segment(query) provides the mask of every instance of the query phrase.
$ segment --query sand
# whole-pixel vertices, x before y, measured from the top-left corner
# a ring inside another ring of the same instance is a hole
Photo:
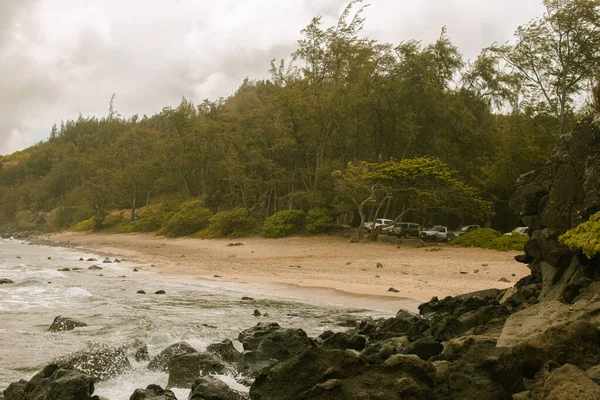
[[[170,239],[140,233],[132,234],[78,233],[69,232],[51,235],[43,238],[50,242],[143,261],[154,266],[148,269],[165,276],[192,276],[225,284],[233,282],[288,284],[304,287],[333,289],[354,295],[394,299],[408,298],[418,302],[428,301],[433,295],[441,298],[489,288],[507,288],[529,273],[527,266],[516,262],[513,257],[520,253],[470,248],[460,248],[441,243],[418,249],[416,239],[406,239],[397,244],[377,242],[353,243],[339,236],[293,237],[278,239],[267,239],[259,237],[205,240],[188,238]],[[235,242],[243,243],[236,246],[228,246]],[[510,282],[500,282],[503,277]],[[398,292],[389,292],[392,287]]]

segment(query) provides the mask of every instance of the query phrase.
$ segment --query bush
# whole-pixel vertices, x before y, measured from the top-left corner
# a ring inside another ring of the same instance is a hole
[[[212,214],[210,210],[205,205],[201,200],[192,200],[182,204],[176,212],[172,214],[164,226],[159,229],[158,234],[173,237],[188,235],[192,234],[206,227]]]
[[[59,229],[72,226],[77,223],[87,219],[91,217],[95,213],[91,209],[84,207],[64,206],[66,207],[59,207],[53,210],[50,214],[50,221],[52,226]]]
[[[507,251],[509,250],[522,251],[526,242],[528,241],[528,236],[519,234],[504,235],[495,230],[487,228],[479,228],[462,235],[451,241],[451,244],[467,247],[475,247],[498,250]]]
[[[306,231],[310,234],[316,234],[328,232],[332,228],[333,224],[333,218],[326,209],[322,208],[317,208],[309,211],[306,226]]]
[[[16,214],[16,224],[19,229],[30,230],[36,227],[35,217],[33,213],[29,210],[24,210]]]
[[[76,224],[69,229],[70,231],[79,232],[86,231],[90,231],[94,228],[95,222],[95,217],[92,217],[88,219],[80,222]]]
[[[600,212],[599,212],[591,216],[589,220],[568,231],[563,235],[559,237],[559,241],[563,244],[567,246],[572,250],[580,250],[590,259],[600,253]]]
[[[140,232],[149,232],[158,231],[162,227],[167,224],[168,220],[173,216],[174,210],[167,206],[162,205],[157,207],[146,208],[139,213],[139,218],[133,227],[133,231]]]
[[[209,218],[208,227],[197,234],[196,237],[205,238],[211,238],[224,237],[235,238],[243,236],[251,232],[256,227],[256,219],[248,216],[246,209],[241,208],[237,208],[232,210],[219,212]]]
[[[271,238],[283,237],[298,231],[302,229],[304,217],[304,212],[300,210],[284,210],[276,213],[267,218],[263,226],[263,236]]]

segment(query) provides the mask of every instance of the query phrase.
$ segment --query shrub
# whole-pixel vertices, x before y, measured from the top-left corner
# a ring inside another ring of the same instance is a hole
[[[197,234],[196,237],[205,238],[210,238],[225,237],[234,238],[244,236],[253,230],[256,225],[256,219],[248,216],[246,209],[241,208],[237,208],[232,210],[219,212],[208,219],[208,227]]]
[[[19,229],[30,230],[36,227],[35,217],[33,213],[29,210],[24,210],[16,214],[16,224]]]
[[[123,215],[119,213],[120,214],[108,214],[104,219],[102,223],[102,229],[110,230],[121,224],[126,224],[128,221]]]
[[[164,226],[159,229],[158,234],[170,237],[182,236],[192,234],[206,227],[212,214],[210,211],[201,200],[192,200],[182,204],[176,212],[172,214]]]
[[[333,218],[326,209],[322,208],[317,208],[309,210],[306,226],[306,231],[310,234],[315,234],[328,232],[332,228],[333,224]]]
[[[298,231],[302,228],[304,217],[304,212],[300,210],[284,210],[276,213],[267,218],[263,226],[263,236],[271,238],[283,237]]]
[[[59,207],[53,210],[50,214],[50,221],[52,226],[56,228],[63,228],[72,226],[77,223],[87,219],[91,217],[95,213],[90,208],[84,207],[64,206],[66,207]]]
[[[88,219],[80,222],[72,226],[69,230],[75,232],[90,231],[94,228],[95,222],[95,217],[92,217]]]
[[[528,240],[528,236],[519,234],[503,235],[499,232],[495,230],[487,228],[479,228],[462,235],[451,241],[451,244],[467,247],[475,247],[505,251],[512,250],[518,251],[524,249],[524,245]]]
[[[166,225],[168,221],[174,213],[174,210],[170,207],[163,205],[156,207],[146,208],[139,213],[139,219],[135,223],[133,230],[137,232],[147,232],[158,231],[162,226]]]
[[[559,241],[563,244],[568,246],[572,250],[580,250],[590,259],[600,253],[600,212],[599,212],[591,216],[589,220],[568,231],[563,235],[559,237]]]

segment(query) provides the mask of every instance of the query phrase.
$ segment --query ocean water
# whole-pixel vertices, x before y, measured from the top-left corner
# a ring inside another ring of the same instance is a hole
[[[364,317],[390,317],[400,308],[415,309],[416,302],[378,299],[338,294],[317,289],[293,290],[285,286],[211,282],[191,277],[170,277],[158,274],[146,263],[129,259],[103,264],[104,256],[75,249],[38,245],[11,239],[0,239],[0,278],[11,279],[15,283],[0,285],[0,393],[12,382],[30,377],[54,359],[86,347],[91,341],[119,347],[140,340],[147,344],[151,357],[171,344],[184,340],[201,352],[208,345],[227,338],[235,340],[240,332],[261,322],[277,322],[284,328],[301,328],[314,337],[326,330],[345,330],[339,324],[349,319],[359,320]],[[132,361],[133,370],[110,380],[97,383],[95,393],[112,400],[128,399],[135,389],[154,383],[165,387],[168,374],[148,371],[145,364]],[[58,315],[75,318],[86,322],[88,326],[65,332],[47,332],[53,320]],[[230,386],[243,392],[249,389],[236,381],[237,376],[219,376]],[[187,399],[188,389],[173,389],[179,399]],[[254,317],[252,312],[256,309],[269,316]],[[241,301],[242,296],[254,297],[255,301]],[[103,270],[89,270],[92,265],[100,266]],[[97,261],[79,261],[81,257],[86,260],[94,257]],[[72,269],[67,272],[57,271],[64,267]],[[164,289],[165,295],[153,294]],[[136,294],[142,289],[148,294]]]

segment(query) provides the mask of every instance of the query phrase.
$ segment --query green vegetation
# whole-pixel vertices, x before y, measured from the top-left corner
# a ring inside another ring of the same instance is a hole
[[[333,224],[333,219],[330,213],[327,209],[321,208],[317,208],[315,209],[311,209],[308,213],[308,215],[305,228],[307,233],[311,234],[315,234],[326,233],[332,228]]]
[[[276,213],[266,219],[263,228],[263,237],[274,238],[283,237],[299,231],[302,229],[305,215],[303,211],[299,210],[284,210]]]
[[[95,219],[96,218],[92,217],[88,219],[80,222],[71,227],[69,230],[75,232],[79,232],[92,231],[95,225]]]
[[[475,247],[498,250],[505,251],[511,250],[518,251],[522,251],[526,242],[529,240],[528,236],[519,234],[504,235],[495,230],[487,228],[479,228],[460,236],[451,241],[450,244],[465,247]]]
[[[514,43],[486,48],[474,62],[466,62],[444,28],[432,44],[409,40],[397,44],[377,42],[362,36],[363,16],[360,0],[351,2],[334,26],[327,27],[319,16],[308,23],[289,61],[272,62],[270,80],[245,80],[231,97],[195,104],[184,98],[177,107],[166,107],[154,115],[123,117],[114,109],[114,96],[106,117],[82,116],[50,128],[49,139],[22,151],[0,158],[0,225],[31,226],[32,215],[38,228],[44,219],[58,230],[93,218],[93,229],[153,231],[172,236],[193,234],[208,227],[207,235],[238,235],[237,228],[227,227],[225,216],[210,229],[209,218],[217,211],[244,209],[259,224],[267,220],[266,236],[287,234],[288,228],[271,220],[282,210],[309,210],[325,208],[338,222],[357,226],[368,218],[384,217],[447,225],[459,218],[481,223],[490,217],[494,228],[505,231],[516,224],[506,206],[520,175],[545,164],[561,133],[566,132],[583,113],[599,109],[600,89],[594,82],[600,74],[598,53],[600,12],[591,0],[545,0],[546,14],[518,29]],[[307,232],[325,231],[325,211],[308,216]],[[122,221],[113,226],[109,216],[116,210],[125,210]]]
[[[255,218],[248,215],[247,209],[237,208],[232,210],[219,212],[209,218],[207,228],[197,233],[196,236],[202,238],[213,238],[224,237],[235,238],[245,236],[254,230],[257,223]]]
[[[206,207],[203,201],[199,200],[192,200],[182,204],[170,217],[166,222],[167,223],[158,230],[157,234],[169,237],[175,237],[189,235],[193,234],[206,227],[208,224],[209,219],[212,215],[211,211]]]
[[[566,232],[564,235],[560,236],[559,241],[573,250],[580,250],[585,254],[587,258],[591,258],[600,253],[600,212],[599,212],[591,216],[589,220]]]

